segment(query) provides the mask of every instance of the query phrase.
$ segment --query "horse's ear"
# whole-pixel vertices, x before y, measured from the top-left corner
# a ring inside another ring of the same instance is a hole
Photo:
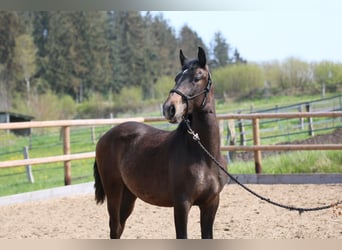
[[[180,61],[182,68],[184,66],[186,58],[183,53],[181,49],[180,50]]]
[[[206,57],[205,52],[202,47],[198,47],[198,59],[201,67],[204,68],[206,64]]]

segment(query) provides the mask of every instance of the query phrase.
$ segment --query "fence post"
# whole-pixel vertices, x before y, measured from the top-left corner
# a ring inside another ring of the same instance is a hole
[[[304,128],[304,121],[303,117],[300,117],[299,120],[300,129],[303,130]],[[301,103],[298,107],[298,112],[302,113],[303,111],[303,109]]]
[[[242,119],[238,119],[239,134],[240,136],[240,144],[241,146],[245,146],[246,145],[245,134],[244,124]],[[241,114],[241,112],[237,112],[240,114]]]
[[[235,120],[229,119],[227,125],[227,131],[226,144],[229,145],[235,145],[236,143],[235,123]],[[228,151],[227,154],[227,158],[228,164],[232,163],[235,152],[233,151]]]
[[[69,126],[65,126],[64,128],[63,126],[63,137],[64,151],[64,155],[72,153],[70,151],[70,128]],[[69,159],[68,161],[64,161],[64,181],[65,185],[70,185],[71,183],[71,162]]]
[[[223,135],[224,133],[224,122],[223,120],[219,120],[219,131],[220,135]],[[224,140],[223,136],[220,136],[220,145],[223,145],[224,144]]]
[[[254,118],[253,121],[253,138],[254,144],[255,146],[259,146],[260,144],[259,125],[259,120],[258,118]],[[259,174],[262,172],[261,151],[259,150],[255,150],[254,153],[255,167],[255,171],[258,175]]]
[[[32,169],[31,165],[26,165],[26,171],[27,177],[30,183],[34,183],[34,177],[32,173]],[[26,145],[23,149],[24,159],[29,159],[28,145],[27,147]]]
[[[342,111],[342,95],[340,95],[339,98],[339,111]],[[342,121],[342,117],[340,117],[340,121]]]
[[[313,118],[312,117],[308,117],[308,122],[309,136],[314,136],[313,120]],[[306,105],[306,112],[311,112],[311,105],[312,104],[308,103]]]
[[[95,128],[93,125],[91,128],[91,136],[92,144],[95,144],[96,143],[95,138]]]

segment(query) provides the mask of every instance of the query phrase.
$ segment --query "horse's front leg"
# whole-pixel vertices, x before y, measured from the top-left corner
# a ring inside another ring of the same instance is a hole
[[[201,231],[201,235],[202,239],[212,239],[213,237],[213,225],[216,214],[219,204],[219,193],[217,196],[208,203],[200,205],[200,215]]]
[[[185,200],[181,200],[183,201],[176,201],[174,205],[174,219],[176,231],[176,238],[179,239],[187,239],[187,230],[188,214],[191,207],[191,203]]]

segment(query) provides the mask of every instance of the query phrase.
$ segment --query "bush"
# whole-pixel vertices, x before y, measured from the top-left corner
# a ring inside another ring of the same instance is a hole
[[[126,111],[132,110],[136,111],[140,109],[143,101],[142,98],[143,95],[141,87],[133,86],[135,87],[123,87],[120,92],[119,94],[115,94],[113,97],[113,103],[114,101],[113,109],[115,113],[124,112],[128,112]]]
[[[244,96],[253,91],[264,88],[264,80],[263,73],[261,69],[258,65],[254,64],[233,64],[213,71],[213,79],[215,86],[215,93],[217,98],[223,98],[225,99],[230,97],[237,98]]]
[[[170,90],[174,87],[175,83],[174,79],[172,77],[168,76],[164,76],[160,78],[159,78],[155,85],[154,86],[154,90],[155,100],[162,101],[164,101],[168,95]]]
[[[336,92],[340,92],[342,88],[342,64],[339,64],[327,61],[322,61],[324,62],[317,63],[313,65],[314,78],[318,86],[322,86],[322,84],[325,84],[326,90],[332,93]]]
[[[14,106],[14,112],[31,115],[35,117],[35,120],[50,120],[71,119],[75,116],[76,112],[76,104],[71,97],[67,95],[59,96],[56,95],[50,91],[45,92],[47,93],[32,95],[29,101],[21,96],[15,96],[14,101],[13,108]]]
[[[104,98],[98,93],[93,93],[88,100],[78,104],[77,111],[77,118],[80,119],[85,119],[100,118],[109,117],[111,112],[113,112],[112,110],[113,105],[107,102],[105,102]]]

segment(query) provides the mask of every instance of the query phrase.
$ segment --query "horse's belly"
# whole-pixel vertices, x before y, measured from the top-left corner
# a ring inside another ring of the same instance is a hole
[[[172,196],[169,189],[168,180],[168,175],[161,173],[164,171],[153,171],[147,167],[145,168],[139,168],[135,167],[131,168],[126,165],[124,169],[121,170],[123,180],[128,189],[136,196],[146,202],[154,205],[161,206],[173,206],[173,201]]]
[[[149,192],[143,191],[145,192],[137,192],[137,197],[146,202],[153,205],[167,207],[171,207],[173,206],[173,202],[170,199],[170,197],[166,197],[165,195],[156,194],[156,193]]]
[[[129,183],[131,182],[126,183],[125,181],[126,187],[136,196],[142,200],[153,205],[168,207],[169,207],[173,206],[173,202],[170,196],[168,191],[161,188],[153,188],[144,186],[140,186]]]

